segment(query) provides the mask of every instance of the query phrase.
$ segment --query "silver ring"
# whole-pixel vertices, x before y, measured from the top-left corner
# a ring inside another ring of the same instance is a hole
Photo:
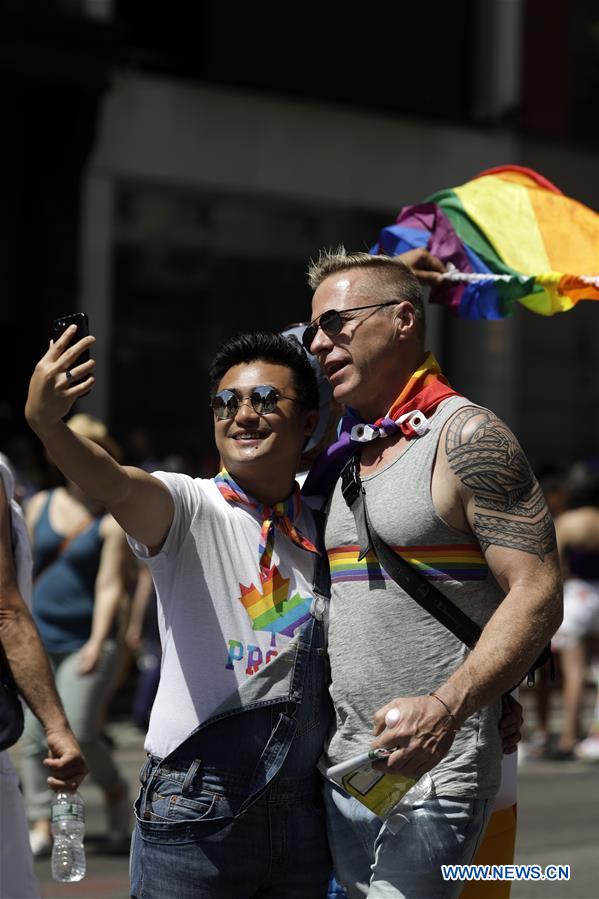
[[[70,384],[73,380],[73,376],[70,370],[66,370],[65,373],[66,378],[68,383]]]

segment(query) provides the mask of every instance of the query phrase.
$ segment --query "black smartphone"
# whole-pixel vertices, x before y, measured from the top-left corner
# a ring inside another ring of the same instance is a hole
[[[89,334],[89,322],[86,313],[80,312],[76,312],[62,315],[54,320],[52,328],[51,339],[55,342],[70,325],[77,325],[77,330],[70,343],[75,343]],[[90,359],[90,354],[89,349],[82,352],[72,367],[81,364]]]
[[[72,338],[71,343],[75,343],[89,334],[89,323],[87,314],[83,312],[75,312],[62,315],[55,319],[52,326],[51,339],[55,342],[70,325],[77,325],[77,331]],[[87,349],[81,353],[71,367],[73,368],[89,360],[91,352]]]

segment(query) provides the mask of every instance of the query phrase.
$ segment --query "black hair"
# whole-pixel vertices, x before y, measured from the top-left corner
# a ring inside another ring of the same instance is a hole
[[[319,406],[319,392],[316,378],[310,362],[297,341],[293,341],[281,334],[274,332],[255,331],[236,335],[221,345],[212,360],[209,371],[209,384],[210,400],[216,393],[220,382],[228,370],[234,366],[259,360],[287,367],[293,372],[294,385],[299,403],[304,410],[317,410]]]

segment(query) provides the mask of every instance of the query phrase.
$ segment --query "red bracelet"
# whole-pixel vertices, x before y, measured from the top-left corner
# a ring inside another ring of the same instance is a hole
[[[458,725],[455,717],[443,699],[437,695],[433,690],[428,694],[438,700],[442,705],[451,719],[453,723],[453,728],[454,732],[458,732],[461,729]]]

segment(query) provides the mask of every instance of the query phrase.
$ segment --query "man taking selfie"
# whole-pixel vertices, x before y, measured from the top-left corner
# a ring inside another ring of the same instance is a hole
[[[30,383],[25,415],[55,464],[88,495],[102,502],[127,533],[135,553],[149,565],[156,585],[163,658],[161,678],[145,744],[149,758],[142,772],[132,853],[132,896],[145,899],[249,896],[272,897],[324,897],[331,870],[317,765],[330,719],[322,619],[323,603],[312,588],[322,561],[314,518],[302,501],[295,480],[303,445],[315,427],[319,400],[314,373],[302,350],[281,335],[257,333],[232,339],[216,353],[209,376],[216,444],[224,467],[218,476],[207,481],[173,473],[150,473],[120,464],[101,448],[70,430],[63,420],[75,400],[93,387],[94,359],[77,365],[78,355],[95,341],[91,335],[70,346],[75,330],[68,329],[39,361]]]

